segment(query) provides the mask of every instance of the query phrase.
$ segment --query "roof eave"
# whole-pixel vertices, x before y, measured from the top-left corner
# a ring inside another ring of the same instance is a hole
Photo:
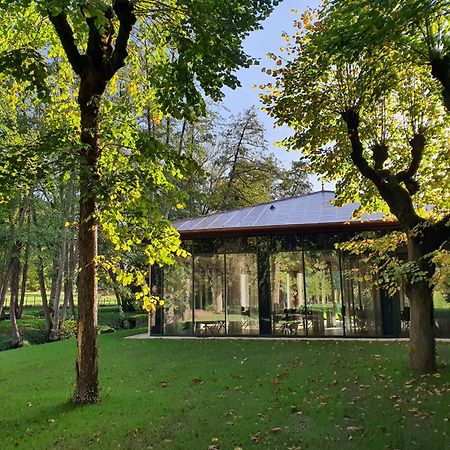
[[[296,224],[267,226],[245,227],[239,227],[215,229],[187,230],[178,230],[182,239],[193,239],[198,238],[252,236],[263,235],[272,235],[282,233],[294,234],[295,233],[314,233],[326,231],[328,232],[335,231],[365,231],[388,230],[396,230],[401,227],[397,221],[376,220],[374,221],[363,221],[335,222],[315,224],[304,224],[300,225]]]

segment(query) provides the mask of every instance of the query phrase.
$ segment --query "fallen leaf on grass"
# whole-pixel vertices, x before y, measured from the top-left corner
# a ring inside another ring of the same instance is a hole
[[[269,429],[269,432],[273,434],[277,433],[281,431],[281,428],[279,427],[276,427]]]

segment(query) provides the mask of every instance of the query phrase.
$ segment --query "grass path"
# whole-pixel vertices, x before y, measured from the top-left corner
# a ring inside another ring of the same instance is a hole
[[[450,345],[442,343],[438,346],[441,370],[438,376],[413,377],[406,368],[407,347],[404,343],[309,341],[123,340],[129,331],[100,335],[101,403],[88,407],[75,407],[68,400],[73,390],[75,346],[74,339],[0,353],[1,449],[181,449],[185,450],[234,449],[440,449],[448,448],[450,432]]]

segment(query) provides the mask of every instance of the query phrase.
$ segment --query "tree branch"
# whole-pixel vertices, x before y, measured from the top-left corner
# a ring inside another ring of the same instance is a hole
[[[450,58],[449,54],[444,56],[436,56],[431,59],[431,72],[433,77],[440,82],[443,88],[442,93],[444,105],[448,112],[450,112]]]
[[[374,166],[375,170],[382,170],[385,162],[387,160],[388,156],[388,148],[386,144],[375,144],[372,148],[372,154],[374,162]]]
[[[359,136],[359,129],[360,121],[359,112],[353,109],[349,109],[340,114],[347,126],[348,135],[350,140],[352,149],[351,156],[353,162],[362,175],[373,182],[377,186],[381,183],[382,179],[375,169],[370,166],[363,153],[363,145]]]
[[[396,177],[388,170],[376,169],[370,166],[363,153],[363,146],[359,134],[359,127],[360,123],[359,112],[354,109],[349,109],[340,114],[346,124],[348,133],[352,148],[351,157],[354,164],[361,174],[366,178],[374,183],[381,196],[388,205],[392,214],[394,214],[406,230],[410,230],[423,221],[421,217],[416,214],[412,200],[411,195],[399,182]]]
[[[404,182],[407,188],[411,195],[413,195],[418,192],[419,187],[418,183],[413,179],[419,169],[421,164],[426,142],[424,135],[421,133],[415,135],[409,142],[411,149],[411,162],[407,170],[401,171],[397,173],[396,177],[399,182]]]
[[[114,11],[120,23],[114,50],[112,54],[107,72],[108,77],[111,78],[123,66],[128,55],[127,48],[132,29],[136,21],[136,17],[134,13],[133,4],[128,0],[115,0],[113,7]]]
[[[73,31],[69,23],[65,14],[61,13],[57,15],[53,15],[49,13],[49,19],[53,25],[58,36],[61,42],[70,64],[77,75],[81,76],[82,73],[85,67],[85,57],[80,54],[75,42]]]

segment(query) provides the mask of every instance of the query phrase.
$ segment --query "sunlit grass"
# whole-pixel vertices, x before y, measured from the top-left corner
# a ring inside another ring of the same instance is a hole
[[[74,373],[75,341],[71,340],[0,353],[0,389],[2,448],[43,449],[117,448],[136,449],[207,449],[212,445],[220,449],[306,449],[406,449],[413,448],[442,449],[448,444],[450,399],[450,370],[447,362],[450,358],[450,345],[439,344],[441,370],[439,376],[413,376],[406,368],[407,347],[404,343],[365,342],[241,340],[122,340],[127,331],[100,336],[100,353],[101,403],[87,407],[74,407],[69,401],[73,389]]]

